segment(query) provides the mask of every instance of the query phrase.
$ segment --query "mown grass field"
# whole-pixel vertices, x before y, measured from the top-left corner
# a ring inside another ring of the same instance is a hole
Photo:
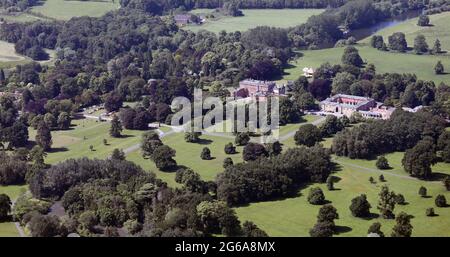
[[[418,55],[411,53],[400,53],[380,51],[368,46],[368,39],[364,39],[358,43],[357,47],[363,60],[367,63],[373,63],[376,67],[378,73],[392,72],[403,73],[415,73],[419,79],[426,80],[431,80],[436,83],[445,82],[450,82],[450,53],[438,55]],[[383,35],[386,43],[388,36],[394,32],[403,31],[407,36],[408,45],[412,48],[414,41],[414,37],[418,34],[422,33],[426,37],[429,47],[432,47],[435,39],[438,38],[441,40],[442,49],[450,49],[450,33],[448,29],[448,24],[450,24],[450,14],[449,12],[430,16],[432,27],[419,27],[416,25],[417,19],[413,19],[379,31],[375,34]],[[334,65],[340,63],[344,48],[332,48],[328,49],[300,51],[304,55],[293,61],[291,67],[285,70],[285,75],[282,80],[294,80],[303,74],[302,69],[305,67],[311,67],[316,68],[327,61]],[[434,66],[440,59],[447,73],[443,75],[436,75],[434,72]]]
[[[198,173],[199,173],[203,180],[211,181],[215,179],[218,173],[223,172],[223,160],[227,157],[231,157],[235,163],[242,162],[242,151],[243,147],[237,147],[237,153],[232,155],[225,154],[224,147],[227,143],[232,142],[234,145],[234,136],[230,136],[229,134],[224,134],[229,137],[223,137],[206,135],[202,135],[200,143],[189,143],[184,141],[184,133],[176,133],[163,138],[162,141],[167,145],[176,150],[176,155],[175,159],[179,165],[183,165],[192,169]],[[174,180],[175,176],[175,172],[166,172],[158,170],[152,161],[148,159],[144,159],[140,151],[136,151],[127,155],[127,160],[132,161],[144,168],[146,170],[150,170],[156,173],[157,177],[168,183],[168,185],[176,187],[179,186]],[[309,115],[305,115],[303,123],[290,124],[280,127],[280,136],[285,135],[292,131],[296,131],[301,124],[313,121],[319,117]],[[215,159],[209,160],[202,160],[200,157],[201,152],[204,147],[208,147],[211,151],[211,156]],[[253,140],[257,140],[257,138],[253,138]]]
[[[27,186],[25,185],[15,186],[17,185],[13,185],[9,186],[0,186],[0,194],[5,194],[9,196],[12,201],[13,201],[18,198],[18,196],[27,190]],[[19,234],[13,222],[0,222],[0,237],[17,237],[20,235]]]
[[[46,20],[43,18],[39,17],[26,13],[19,13],[15,15],[0,14],[0,18],[2,18],[8,22],[20,22],[18,23],[27,22],[31,22],[41,20]]]
[[[176,155],[175,159],[178,165],[189,167],[201,175],[202,179],[209,181],[214,180],[217,174],[223,171],[223,160],[227,157],[231,157],[234,162],[242,162],[242,147],[237,147],[237,153],[232,155],[225,154],[224,147],[228,142],[234,142],[234,138],[225,138],[213,136],[202,135],[200,143],[189,143],[184,141],[184,133],[176,133],[161,139],[165,144],[176,150]],[[178,186],[174,180],[175,176],[175,172],[166,172],[158,170],[154,164],[150,159],[144,159],[140,151],[140,150],[129,154],[126,159],[134,162],[142,167],[146,170],[150,170],[156,173],[157,177],[168,183],[171,186]],[[200,157],[201,152],[204,147],[208,147],[211,151],[212,160],[202,160]]]
[[[440,41],[442,46],[442,50],[446,51],[450,51],[450,32],[448,26],[450,22],[450,13],[446,12],[438,14],[430,15],[430,22],[431,26],[423,27],[417,26],[418,18],[414,18],[401,23],[395,26],[386,28],[375,33],[377,35],[382,35],[386,42],[389,36],[396,32],[401,32],[405,33],[406,39],[409,47],[413,47],[414,43],[414,39],[417,35],[421,34],[425,36],[429,47],[432,47],[437,37]],[[360,41],[366,43],[370,43],[370,37]]]
[[[106,0],[102,1],[81,1],[69,0],[71,1],[63,0],[45,0],[42,5],[38,6],[32,7],[32,11],[43,15],[52,18],[60,20],[68,20],[73,17],[87,16],[94,17],[99,17],[110,11],[115,10],[119,8],[119,1],[114,1],[116,2]]]
[[[73,120],[71,129],[62,131],[52,131],[53,149],[48,154],[45,160],[47,163],[52,164],[71,158],[78,158],[83,157],[104,159],[108,157],[115,148],[121,149],[125,149],[139,143],[141,138],[142,131],[129,130],[125,130],[122,132],[123,138],[113,138],[109,136],[110,122],[101,122],[91,119],[80,119],[78,120]],[[30,141],[34,141],[36,130],[30,129],[29,133]],[[94,151],[89,150],[90,145],[94,146]],[[108,144],[104,146],[103,139],[106,139]]]
[[[13,222],[2,222],[4,223],[0,223],[0,237],[18,237],[19,235],[15,226]]]
[[[324,9],[254,9],[252,10],[243,10],[244,16],[240,17],[222,17],[216,20],[210,20],[202,25],[190,25],[184,28],[194,31],[198,31],[203,29],[217,33],[223,30],[228,32],[239,31],[244,31],[259,26],[268,26],[285,28],[303,24],[310,16],[320,14]],[[204,9],[198,9],[193,11],[193,13],[200,14],[210,13],[214,10]]]
[[[254,203],[247,206],[236,208],[240,221],[251,220],[272,236],[309,236],[309,230],[315,224],[319,206],[312,205],[307,202],[307,196],[310,188],[318,186],[322,188],[326,197],[337,209],[340,217],[336,222],[339,232],[338,236],[366,236],[368,227],[374,222],[380,222],[382,226],[382,231],[389,236],[396,221],[376,217],[369,219],[353,218],[349,209],[351,199],[361,194],[366,194],[372,206],[371,213],[378,214],[376,207],[378,202],[378,194],[383,184],[389,185],[390,189],[405,196],[408,205],[397,205],[394,212],[404,211],[414,216],[412,220],[413,230],[413,236],[450,236],[450,230],[444,228],[450,227],[450,207],[442,208],[437,208],[434,203],[434,197],[438,194],[444,194],[448,200],[450,195],[440,182],[429,182],[412,179],[408,177],[398,177],[393,174],[408,176],[401,167],[402,153],[393,153],[386,156],[394,169],[383,174],[387,182],[372,184],[368,181],[371,176],[378,180],[380,174],[374,165],[374,161],[352,160],[345,158],[337,158],[337,162],[346,163],[341,165],[341,170],[333,174],[341,180],[335,184],[336,191],[327,191],[325,184],[313,184],[301,189],[298,196],[282,200]],[[450,174],[450,164],[439,163],[432,170]],[[425,217],[425,209],[433,206],[439,216],[433,217]],[[418,195],[419,186],[426,187],[431,198],[423,198]],[[364,169],[357,166],[366,167]]]

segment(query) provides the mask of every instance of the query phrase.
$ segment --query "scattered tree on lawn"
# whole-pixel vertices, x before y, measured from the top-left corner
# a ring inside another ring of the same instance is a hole
[[[395,197],[396,197],[395,193],[393,191],[389,191],[389,189],[387,185],[383,185],[381,190],[379,194],[379,197],[378,208],[380,212],[382,217],[386,219],[391,219],[395,217],[394,213],[393,212],[395,207],[396,201]]]
[[[396,224],[393,228],[393,230],[391,234],[392,237],[410,237],[412,233],[413,228],[410,222],[411,217],[412,216],[405,213],[406,212],[401,212],[396,218]]]
[[[111,127],[110,128],[109,133],[111,136],[116,138],[121,137],[121,133],[123,129],[122,126],[122,125],[119,119],[116,115],[113,115],[111,123]]]
[[[444,67],[441,61],[438,61],[435,66],[434,68],[435,72],[435,74],[440,75],[440,74],[444,74]]]
[[[159,145],[161,146],[156,147],[150,157],[154,162],[157,168],[162,170],[164,171],[172,169],[176,167],[177,165],[176,161],[172,158],[175,157],[176,151],[168,146],[164,145]]]
[[[388,161],[385,156],[382,156],[378,157],[378,158],[376,162],[376,166],[377,168],[382,170],[389,169],[390,167]]]
[[[418,194],[422,197],[426,197],[427,195],[427,189],[423,186],[422,185],[419,189]]]
[[[358,217],[369,217],[370,213],[370,210],[371,206],[367,199],[366,195],[365,194],[361,194],[361,195],[356,197],[352,199],[351,204],[349,208],[353,216]]]
[[[446,199],[444,195],[440,194],[438,195],[437,195],[435,199],[435,203],[437,207],[446,207],[447,205]]]
[[[225,153],[228,154],[235,154],[236,152],[236,148],[233,144],[233,143],[230,142],[226,144],[224,148]]]
[[[427,208],[426,211],[426,216],[431,217],[436,215],[434,209],[435,208]]]
[[[207,147],[205,147],[202,149],[201,156],[200,155],[201,159],[206,160],[211,160],[211,152],[209,148]]]
[[[313,146],[314,145],[322,139],[321,134],[321,130],[315,126],[311,124],[305,124],[307,125],[300,126],[298,130],[297,130],[295,134],[294,139],[297,145]]]
[[[315,205],[320,205],[325,203],[325,197],[321,188],[317,187],[315,187],[310,189],[307,200],[308,200],[309,203]]]

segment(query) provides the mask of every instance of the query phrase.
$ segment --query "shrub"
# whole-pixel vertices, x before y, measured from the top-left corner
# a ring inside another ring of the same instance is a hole
[[[376,165],[377,168],[383,170],[388,169],[390,168],[389,164],[387,160],[384,156],[380,156],[377,160]]]
[[[311,188],[309,192],[308,198],[308,202],[311,204],[316,205],[320,205],[325,203],[325,197],[321,188],[317,187],[315,188]]]
[[[435,203],[437,207],[446,207],[447,205],[446,199],[444,195],[438,194],[440,195],[437,195],[435,199]]]
[[[427,208],[426,211],[426,216],[431,217],[436,215],[434,211],[434,208]]]
[[[352,199],[351,204],[349,208],[352,213],[353,216],[358,217],[368,217],[370,214],[370,210],[371,206],[369,202],[368,203],[367,198],[365,194],[363,194],[359,196]]]

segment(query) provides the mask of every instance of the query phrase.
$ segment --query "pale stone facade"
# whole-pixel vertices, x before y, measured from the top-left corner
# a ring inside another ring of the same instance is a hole
[[[366,97],[357,96],[341,94],[338,94],[326,99],[320,103],[321,110],[324,112],[329,113],[340,115],[344,115],[349,117],[356,112],[360,113],[363,117],[367,118],[384,119],[389,119],[391,114],[396,109],[391,107],[385,106],[381,103],[377,102],[373,99]]]

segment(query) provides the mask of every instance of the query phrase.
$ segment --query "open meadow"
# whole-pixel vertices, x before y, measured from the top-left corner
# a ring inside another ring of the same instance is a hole
[[[268,26],[285,28],[303,24],[310,16],[320,14],[324,9],[251,9],[243,10],[244,16],[240,17],[221,17],[216,20],[212,19],[207,21],[202,25],[190,25],[185,28],[196,32],[202,29],[217,33],[223,30],[228,32],[239,31],[243,31],[260,26]],[[205,14],[212,13],[214,10],[206,9],[198,9],[191,12],[195,14]]]
[[[72,126],[69,130],[57,131],[52,131],[53,149],[47,155],[45,159],[46,163],[53,164],[71,158],[79,158],[83,157],[104,159],[108,157],[115,148],[124,149],[140,143],[142,131],[130,130],[124,130],[122,133],[123,137],[119,138],[114,138],[109,135],[110,123],[108,122],[102,122],[92,119],[80,119],[72,121]],[[29,133],[30,141],[34,141],[36,130],[30,129]],[[107,140],[107,144],[102,143],[105,138]],[[93,151],[89,150],[91,145],[93,146]]]
[[[42,2],[42,5],[32,7],[31,11],[42,15],[48,17],[55,19],[62,20],[68,20],[73,17],[87,16],[94,17],[99,17],[110,11],[114,10],[119,8],[119,1],[110,0],[96,1],[87,1],[65,0],[46,0]]]
[[[230,142],[234,143],[234,136],[225,134],[221,136],[213,135],[202,135],[199,143],[189,143],[184,141],[184,133],[174,133],[162,139],[163,143],[176,150],[176,154],[175,159],[179,165],[188,167],[199,173],[202,178],[207,181],[212,181],[216,178],[217,174],[223,171],[223,160],[227,157],[233,158],[233,163],[242,162],[242,153],[243,147],[236,147],[237,153],[230,155],[225,154],[224,149],[225,145]],[[127,155],[127,160],[132,161],[147,170],[154,171],[159,178],[166,182],[171,186],[179,186],[174,180],[175,176],[175,172],[166,172],[158,170],[151,160],[143,158],[140,151],[134,151]],[[300,125],[316,120],[319,117],[305,114],[303,123],[288,124],[280,127],[280,137],[296,131]],[[203,160],[199,157],[201,152],[204,147],[208,147],[211,151],[212,160]],[[252,141],[258,141],[258,138],[253,138]]]
[[[400,53],[380,51],[369,46],[368,43],[371,38],[367,38],[358,42],[357,47],[360,55],[365,62],[374,64],[378,73],[392,72],[403,73],[415,73],[419,79],[426,80],[431,80],[436,83],[445,82],[450,82],[450,53],[438,55],[417,55],[410,52],[406,53]],[[393,33],[400,31],[405,33],[409,47],[413,47],[414,37],[418,34],[422,34],[426,37],[429,47],[432,47],[436,38],[440,39],[443,50],[450,49],[450,33],[448,29],[448,24],[450,24],[450,12],[433,15],[430,16],[431,23],[435,26],[425,27],[420,27],[416,25],[417,19],[408,20],[392,27],[381,30],[375,34],[383,36],[386,43],[387,37]],[[285,74],[282,80],[294,80],[303,74],[302,69],[305,67],[311,67],[316,68],[326,62],[333,64],[341,63],[341,59],[344,49],[343,47],[318,50],[312,50],[300,51],[303,56],[295,60],[291,64],[292,66],[285,70]],[[441,75],[434,74],[434,66],[440,60],[448,73]]]
[[[313,227],[320,206],[308,204],[307,196],[311,187],[320,187],[324,192],[326,199],[332,203],[339,213],[339,219],[335,221],[338,228],[338,236],[365,236],[370,225],[375,222],[381,222],[382,230],[386,235],[389,235],[396,220],[388,220],[378,217],[379,212],[376,208],[378,201],[378,194],[383,184],[387,184],[394,192],[403,194],[406,200],[407,205],[396,205],[395,213],[402,211],[414,216],[412,220],[413,230],[413,236],[450,236],[450,230],[442,229],[450,226],[450,208],[437,208],[434,203],[434,199],[437,194],[444,194],[448,200],[450,193],[444,187],[440,181],[422,181],[409,177],[403,170],[401,166],[401,160],[403,153],[393,153],[386,156],[393,169],[382,173],[375,168],[375,161],[353,160],[346,158],[334,158],[341,168],[334,175],[339,180],[335,185],[336,190],[329,192],[324,184],[317,184],[307,185],[301,189],[296,197],[279,200],[255,203],[235,209],[241,221],[250,220],[266,231],[270,236],[309,236],[309,229]],[[370,219],[365,219],[353,217],[349,209],[351,199],[365,193],[372,207],[371,212],[375,215]],[[433,167],[433,172],[444,172],[450,175],[450,164],[439,163]],[[418,195],[419,186],[425,186],[428,190],[429,198],[423,198]],[[425,209],[433,206],[438,216],[428,218],[425,214]],[[378,178],[380,174],[384,175],[386,182],[379,182]],[[370,176],[378,182],[372,185],[369,181]]]

